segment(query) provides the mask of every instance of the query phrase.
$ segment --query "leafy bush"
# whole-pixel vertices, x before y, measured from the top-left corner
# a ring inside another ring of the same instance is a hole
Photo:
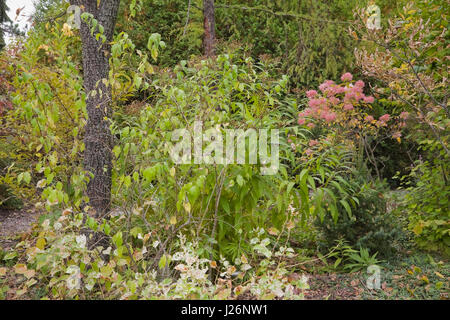
[[[409,183],[408,192],[405,197],[405,201],[401,204],[400,209],[406,211],[409,219],[409,228],[413,231],[416,236],[416,240],[420,247],[436,251],[440,251],[450,256],[450,184],[448,180],[449,164],[448,157],[437,141],[426,140],[422,142],[422,147],[433,153],[438,153],[434,159],[430,160],[418,160],[409,177]]]
[[[243,255],[231,263],[223,257],[216,261],[209,258],[207,250],[196,242],[188,241],[184,235],[180,234],[173,240],[172,251],[158,256],[162,245],[157,234],[133,232],[128,236],[123,228],[125,216],[119,216],[98,222],[83,213],[75,214],[66,209],[61,216],[52,224],[47,218],[38,229],[39,233],[37,238],[20,242],[14,251],[10,251],[3,257],[3,261],[13,261],[12,267],[3,267],[1,271],[14,273],[23,280],[16,292],[16,297],[30,296],[47,299],[235,299],[241,295],[248,294],[259,299],[301,299],[305,290],[308,289],[307,278],[303,276],[296,278],[289,277],[283,261],[293,257],[293,249],[281,246],[276,248],[263,229],[257,229],[252,232],[251,250],[249,256]],[[107,239],[107,247],[98,246],[89,249],[85,230],[102,231]],[[18,251],[27,252],[18,260]]]
[[[170,237],[174,237],[174,231],[187,230],[217,257],[221,254],[232,260],[248,250],[249,232],[254,228],[269,225],[279,229],[290,216],[285,211],[294,196],[293,182],[289,181],[286,170],[281,166],[279,175],[261,175],[262,163],[237,165],[209,164],[175,164],[170,155],[173,129],[187,129],[194,138],[194,121],[202,121],[203,130],[218,128],[222,132],[227,128],[239,128],[245,130],[252,128],[276,129],[282,126],[281,99],[286,89],[287,78],[272,79],[262,65],[255,65],[251,58],[242,59],[233,55],[219,55],[216,61],[188,62],[184,61],[174,70],[175,76],[160,75],[160,82],[155,83],[153,98],[154,104],[145,106],[137,115],[120,115],[120,120],[114,123],[112,130],[120,139],[113,151],[116,156],[113,175],[113,200],[117,210],[137,213],[132,216],[132,225],[139,226],[148,232],[157,230]],[[280,152],[282,157],[285,147],[282,146]]]
[[[142,0],[138,1],[134,1],[139,7],[139,13],[134,16],[130,6],[130,1],[122,1],[120,6],[116,28],[118,33],[123,32],[127,33],[132,40],[138,50],[145,50],[149,36],[154,33],[160,33],[169,47],[161,53],[158,64],[163,67],[173,67],[182,60],[188,60],[194,55],[200,55],[202,52],[203,18],[202,10],[197,6],[201,6],[201,1],[193,0],[192,5],[189,10],[189,21],[187,21],[188,3],[182,0],[161,1],[149,0]]]
[[[383,194],[386,190],[385,184],[378,182],[366,182],[357,176],[348,182],[357,200],[357,206],[352,211],[351,217],[346,212],[345,207],[340,204],[338,208],[341,212],[336,223],[330,216],[326,215],[323,221],[317,220],[316,224],[322,231],[324,236],[318,247],[323,250],[327,250],[333,246],[336,240],[341,239],[346,240],[348,244],[355,248],[367,248],[373,253],[378,252],[380,256],[391,256],[395,251],[395,241],[400,236],[401,232],[400,227],[395,225],[395,218],[391,213],[386,211],[386,201]]]

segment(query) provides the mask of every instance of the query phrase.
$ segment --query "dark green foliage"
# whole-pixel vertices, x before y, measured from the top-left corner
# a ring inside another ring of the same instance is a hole
[[[22,200],[16,197],[6,185],[4,185],[0,184],[0,209],[8,209],[6,210],[22,208],[23,204]]]
[[[215,0],[216,35],[218,42],[217,54],[225,52],[234,42],[250,51],[253,58],[258,59],[263,55],[270,55],[279,60],[282,72],[289,74],[292,86],[301,88],[314,86],[326,79],[336,79],[345,71],[354,71],[352,65],[354,61],[353,50],[358,44],[349,34],[348,29],[353,21],[353,11],[356,7],[355,3],[343,0],[330,2],[324,0],[316,1],[230,0]],[[131,19],[129,8],[130,1],[122,1],[116,30],[127,32],[138,50],[146,47],[148,36],[153,33],[159,33],[167,44],[167,48],[160,53],[158,64],[165,67],[175,65],[181,60],[187,60],[193,55],[202,55],[203,19],[201,0],[192,0],[188,9],[188,1],[180,0],[165,1],[159,0],[142,0],[142,10]],[[389,2],[380,4],[384,12],[389,12],[399,1]]]
[[[381,135],[370,141],[370,146],[373,150],[377,165],[382,179],[386,179],[389,184],[392,188],[400,187],[407,180],[399,181],[395,176],[407,176],[411,171],[414,160],[419,158],[418,143],[412,139],[407,138],[412,133],[416,131],[407,127],[402,133],[402,137],[399,142],[390,135]],[[386,99],[379,99],[373,104],[373,108],[370,112],[376,119],[385,114],[398,115],[407,108],[403,103]],[[376,172],[373,166],[368,160],[367,165],[372,172]],[[370,82],[377,83],[376,79]]]
[[[6,0],[0,0],[0,51],[5,46],[4,37],[4,33],[3,24],[11,21],[8,16],[7,13],[7,12],[9,9],[6,4]]]
[[[162,35],[162,39],[167,45],[166,49],[161,51],[158,57],[158,65],[166,67],[175,65],[182,60],[188,60],[191,55],[201,55],[203,30],[202,21],[201,1],[193,0],[189,13],[189,21],[186,26],[186,19],[188,8],[188,1],[184,0],[174,0],[170,1],[156,0],[142,0],[142,10],[136,13],[135,17],[131,18],[129,7],[131,1],[121,1],[120,9],[116,29],[117,32],[124,31],[129,35],[138,50],[145,50],[149,36],[153,33],[158,33]]]
[[[280,58],[284,71],[288,73],[294,86],[301,87],[316,85],[326,79],[335,79],[344,71],[350,71],[353,60],[353,52],[354,42],[349,35],[347,30],[352,19],[352,11],[355,7],[353,2],[345,1],[287,1],[269,1],[265,0],[247,1],[219,1],[217,8],[218,37],[230,40],[236,40],[252,47],[252,53],[256,58],[262,54],[269,54]],[[255,8],[251,10],[244,9],[243,6]],[[226,3],[228,7],[221,7],[221,3]]]
[[[0,183],[0,209],[15,209],[20,208],[24,205],[23,204],[22,200],[14,195],[10,188],[6,185]],[[10,163],[5,159],[0,158],[0,173],[4,173],[3,172]]]
[[[383,195],[386,190],[385,183],[377,182],[373,182],[365,183],[361,176],[355,176],[350,183],[354,188],[356,192],[355,196],[358,198],[359,204],[356,209],[352,209],[352,219],[345,212],[345,208],[339,208],[340,214],[336,225],[330,215],[326,215],[323,222],[317,219],[316,224],[323,232],[324,238],[318,243],[321,250],[328,249],[332,247],[338,239],[343,239],[347,241],[349,245],[355,248],[363,247],[369,249],[371,254],[378,252],[378,256],[388,257],[394,253],[394,242],[400,235],[400,226],[396,225],[393,215],[386,210],[386,200]]]

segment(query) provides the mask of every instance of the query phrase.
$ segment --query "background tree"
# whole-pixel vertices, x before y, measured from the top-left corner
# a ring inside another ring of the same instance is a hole
[[[214,4],[214,0],[203,0],[204,28],[204,38],[203,40],[204,54],[209,57],[214,55],[215,50],[214,46],[215,40],[215,19]]]
[[[82,53],[84,80],[84,85],[87,96],[86,106],[88,115],[84,140],[85,147],[84,156],[84,168],[93,174],[87,187],[87,194],[90,200],[89,204],[95,211],[97,216],[101,216],[110,208],[111,186],[112,151],[112,137],[109,127],[109,120],[111,113],[110,105],[111,101],[111,89],[105,80],[109,78],[109,68],[110,44],[113,36],[120,0],[103,1],[74,0],[70,2],[82,8],[83,18],[87,17],[85,13],[92,15],[90,19],[82,19],[80,32],[82,43]],[[97,19],[98,24],[93,31],[88,22],[92,22]],[[105,37],[95,37],[99,32]]]
[[[4,35],[4,31],[3,24],[11,21],[7,14],[7,12],[9,9],[6,4],[6,0],[0,0],[0,51],[5,46]]]

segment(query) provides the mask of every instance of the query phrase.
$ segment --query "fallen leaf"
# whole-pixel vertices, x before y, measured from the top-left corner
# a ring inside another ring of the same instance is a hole
[[[26,265],[24,264],[18,264],[14,266],[14,268],[15,272],[19,274],[23,274],[28,270]]]
[[[350,286],[356,287],[358,285],[359,281],[357,280],[352,280],[350,284],[352,285]]]
[[[35,272],[36,274],[35,270],[31,269],[32,270],[28,270],[24,272],[25,277],[28,279],[32,278],[33,276],[34,278]]]
[[[45,248],[46,240],[43,238],[39,238],[36,242],[36,247],[42,250]]]
[[[425,275],[424,274],[421,278],[421,280],[422,280],[428,284],[429,282],[429,280],[427,276]]]

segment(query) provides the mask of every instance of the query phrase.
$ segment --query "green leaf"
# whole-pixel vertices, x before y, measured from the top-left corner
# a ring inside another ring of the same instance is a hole
[[[113,243],[118,247],[122,246],[123,242],[122,233],[121,231],[117,233],[112,237],[112,239]]]
[[[160,269],[162,269],[166,267],[167,261],[167,257],[168,256],[164,255],[160,258],[158,265]]]
[[[3,260],[10,260],[15,258],[16,256],[17,258],[18,253],[15,251],[11,252],[10,252],[6,254],[3,258]]]
[[[24,172],[23,175],[23,181],[27,184],[29,184],[31,180],[31,176],[29,172]]]

